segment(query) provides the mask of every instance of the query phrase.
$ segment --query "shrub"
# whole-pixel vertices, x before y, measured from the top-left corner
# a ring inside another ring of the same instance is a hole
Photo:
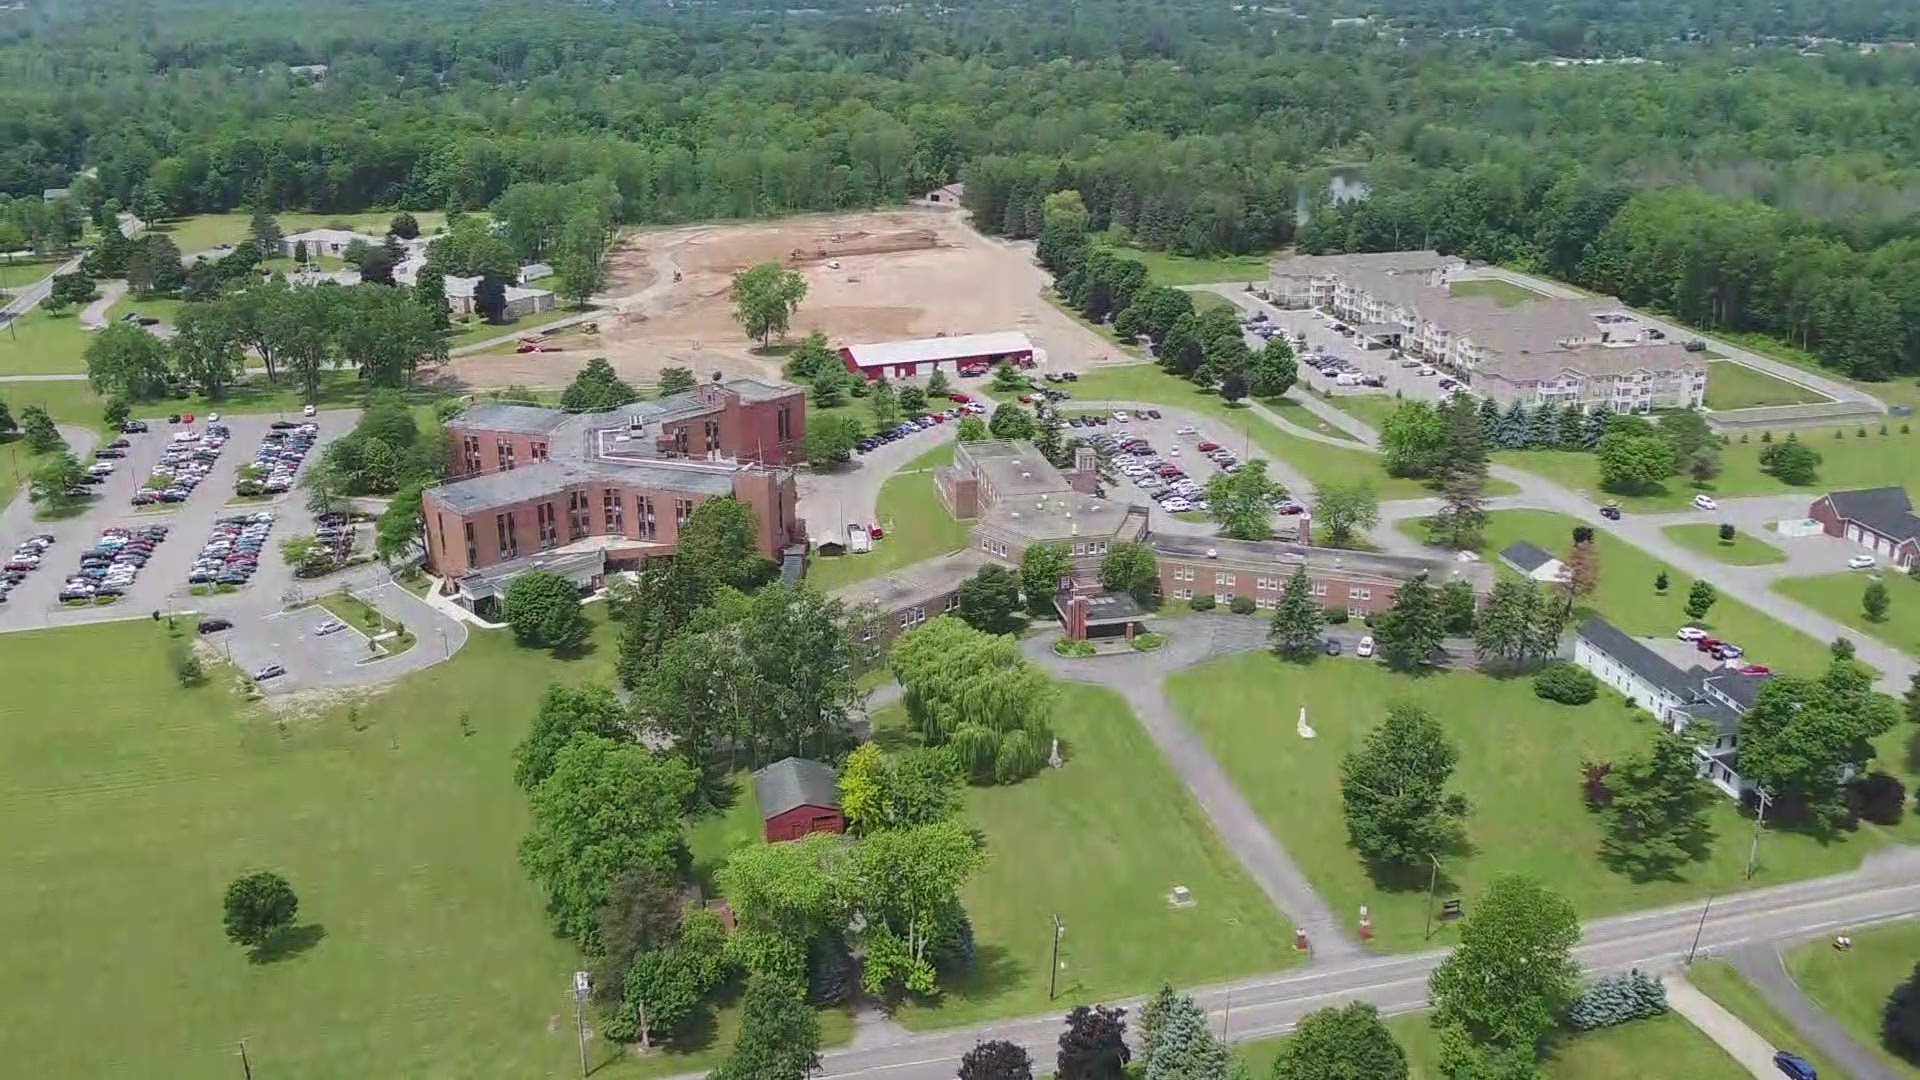
[[[1132,645],[1133,649],[1138,652],[1148,652],[1156,650],[1165,644],[1165,636],[1149,632],[1138,634],[1134,637]]]
[[[1343,625],[1349,622],[1350,616],[1346,608],[1339,606],[1328,606],[1323,611],[1323,620],[1330,625]]]
[[[1883,771],[1876,771],[1851,781],[1847,796],[1852,807],[1859,816],[1875,824],[1886,826],[1898,825],[1903,815],[1907,791],[1898,779]]]
[[[1095,655],[1095,650],[1091,642],[1061,638],[1053,643],[1053,651],[1058,655],[1065,657],[1089,657]]]
[[[1242,615],[1249,615],[1254,613],[1256,609],[1255,601],[1251,598],[1245,597],[1234,597],[1229,605],[1229,609],[1232,613]]]
[[[1536,695],[1547,700],[1569,705],[1583,705],[1592,701],[1597,696],[1598,682],[1590,673],[1571,664],[1562,662],[1549,665],[1538,672],[1533,680]]]
[[[1905,1061],[1920,1064],[1920,964],[1916,964],[1912,975],[1892,991],[1883,1009],[1881,1034],[1883,1043],[1887,1049]]]
[[[168,642],[169,661],[178,683],[183,688],[192,688],[202,685],[206,680],[204,669],[194,647],[185,641],[175,639]]]
[[[1575,1031],[1590,1031],[1660,1015],[1667,1011],[1666,995],[1662,983],[1636,970],[1627,974],[1603,977],[1587,986],[1568,1009],[1567,1023]]]
[[[1046,763],[1047,751],[1032,734],[1024,730],[1016,729],[1000,733],[995,764],[995,778],[1001,784],[1011,784],[1036,774]]]
[[[1612,769],[1610,762],[1597,762],[1589,760],[1582,762],[1581,767],[1583,778],[1582,784],[1584,797],[1589,809],[1597,810],[1609,806],[1615,797],[1605,781]]]
[[[1195,611],[1212,611],[1216,605],[1215,597],[1210,594],[1201,594],[1193,597],[1189,600],[1189,607]]]

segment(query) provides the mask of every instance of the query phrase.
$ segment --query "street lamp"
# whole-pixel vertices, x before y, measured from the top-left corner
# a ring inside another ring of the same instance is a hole
[[[1427,898],[1425,939],[1430,940],[1432,932],[1434,894],[1437,886],[1437,876],[1440,870],[1440,865],[1436,856],[1429,852],[1429,857],[1432,867]]]
[[[1055,999],[1057,985],[1057,973],[1060,966],[1059,955],[1060,943],[1064,933],[1064,925],[1058,915],[1054,912],[1052,919],[1054,930],[1052,941],[1052,953],[1050,966],[1049,989],[1049,1002]]]

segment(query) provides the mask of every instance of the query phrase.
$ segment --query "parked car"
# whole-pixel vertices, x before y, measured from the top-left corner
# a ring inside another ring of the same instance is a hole
[[[1773,1060],[1775,1067],[1782,1073],[1793,1080],[1818,1080],[1817,1073],[1813,1066],[1800,1056],[1788,1051],[1782,1050],[1775,1053]]]
[[[1375,642],[1371,635],[1362,637],[1356,648],[1356,656],[1363,658],[1371,658],[1375,652]]]
[[[316,636],[328,636],[346,629],[346,624],[335,619],[329,619],[319,624],[315,629]]]
[[[1743,666],[1738,669],[1738,674],[1753,676],[1759,676],[1772,674],[1771,668],[1765,665],[1753,664],[1749,664]]]
[[[1870,569],[1876,565],[1874,557],[1869,554],[1861,553],[1850,558],[1847,564],[1850,569]]]
[[[1337,640],[1332,638],[1328,638],[1323,640],[1323,650],[1326,655],[1331,656],[1339,656],[1342,652],[1342,644]]]
[[[254,671],[252,676],[255,681],[262,681],[286,675],[286,669],[281,665],[276,663],[267,665]]]
[[[1620,520],[1622,515],[1620,508],[1616,503],[1609,502],[1601,507],[1600,512],[1603,517],[1612,520]]]
[[[1712,511],[1717,510],[1717,501],[1703,493],[1695,496],[1692,501],[1692,505],[1697,509],[1705,511]]]
[[[1707,632],[1696,627],[1688,626],[1679,629],[1676,633],[1678,640],[1695,643],[1700,642],[1708,638]]]

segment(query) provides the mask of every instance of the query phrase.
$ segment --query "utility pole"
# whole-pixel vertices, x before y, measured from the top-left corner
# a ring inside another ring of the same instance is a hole
[[[1694,961],[1707,917],[1714,895],[1708,894],[1696,927],[1696,931],[1688,952],[1686,964],[1690,966]]]
[[[1437,886],[1437,877],[1440,867],[1437,857],[1430,852],[1429,857],[1432,867],[1427,898],[1425,939],[1430,940],[1432,932],[1434,894]]]
[[[576,1017],[576,1027],[580,1058],[581,1074],[583,1080],[589,1075],[583,1008],[584,1001],[591,988],[590,975],[585,971],[575,971],[573,978],[573,995]]]
[[[239,1055],[242,1062],[244,1080],[252,1080],[252,1075],[244,1038],[238,1041]]]
[[[1060,941],[1064,934],[1064,926],[1055,912],[1052,916],[1053,928],[1052,952],[1050,966],[1049,989],[1049,1002],[1055,999],[1057,986],[1057,974],[1060,965],[1059,958]]]
[[[1751,881],[1757,869],[1757,852],[1765,813],[1771,800],[1763,788],[1755,788],[1758,799],[1758,807],[1745,877]]]

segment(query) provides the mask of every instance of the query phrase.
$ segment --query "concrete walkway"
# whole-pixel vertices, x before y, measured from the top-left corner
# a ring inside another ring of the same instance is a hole
[[[1806,996],[1792,979],[1777,948],[1770,944],[1755,943],[1728,951],[1726,958],[1788,1022],[1802,1039],[1819,1054],[1835,1064],[1853,1080],[1904,1080],[1901,1075],[1869,1048],[1861,1046],[1852,1036]]]
[[[1344,963],[1364,955],[1337,918],[1194,733],[1180,719],[1163,692],[1164,679],[1175,672],[1215,658],[1265,647],[1266,622],[1237,616],[1197,615],[1181,620],[1169,634],[1169,644],[1156,652],[1115,657],[1063,658],[1052,652],[1057,632],[1030,636],[1021,642],[1024,655],[1060,678],[1104,686],[1121,694],[1148,735],[1211,820],[1218,835],[1263,890],[1276,909],[1307,933],[1314,962]]]
[[[1771,1062],[1775,1048],[1743,1021],[1692,985],[1681,973],[1672,973],[1662,978],[1670,1008],[1690,1022],[1758,1080],[1777,1080],[1779,1074]]]

